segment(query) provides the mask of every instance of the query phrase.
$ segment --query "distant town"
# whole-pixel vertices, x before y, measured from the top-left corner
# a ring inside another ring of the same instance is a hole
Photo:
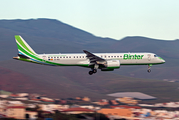
[[[83,96],[85,97],[78,96],[74,98],[56,99],[49,98],[48,96],[44,96],[36,93],[32,94],[28,93],[14,93],[2,90],[0,90],[0,119],[17,120],[25,119],[34,120],[179,120],[179,102],[158,103],[152,104],[142,104],[142,100],[136,99],[132,97],[118,97],[113,100],[101,99],[96,101],[92,101],[88,96]],[[134,94],[140,94],[139,92]]]

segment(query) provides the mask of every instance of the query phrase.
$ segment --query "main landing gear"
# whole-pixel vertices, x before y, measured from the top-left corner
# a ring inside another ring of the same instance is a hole
[[[91,71],[89,71],[89,75],[91,75],[98,72],[97,71],[97,70],[99,66],[100,65],[96,64],[95,63],[94,68],[93,67]]]
[[[151,71],[150,66],[151,66],[153,65],[148,65],[148,69],[147,72],[150,73]]]

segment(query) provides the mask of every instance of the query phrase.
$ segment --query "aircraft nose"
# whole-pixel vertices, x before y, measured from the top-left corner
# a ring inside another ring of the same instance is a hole
[[[165,60],[163,58],[162,63],[165,63]]]
[[[165,60],[160,57],[157,57],[160,59],[161,63],[165,63]]]

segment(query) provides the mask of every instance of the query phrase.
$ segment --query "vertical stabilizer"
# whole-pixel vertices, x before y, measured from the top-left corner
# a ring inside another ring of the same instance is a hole
[[[15,35],[15,38],[17,45],[19,53],[19,54],[29,57],[32,55],[36,55],[36,53],[26,42],[20,35]]]

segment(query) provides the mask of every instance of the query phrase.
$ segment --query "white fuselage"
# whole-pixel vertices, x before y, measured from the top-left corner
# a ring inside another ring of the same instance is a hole
[[[17,44],[18,49],[18,53],[19,52],[17,57],[13,57],[14,59],[29,62],[46,65],[57,66],[78,66],[91,68],[91,71],[89,71],[89,75],[91,75],[97,72],[97,69],[101,69],[101,71],[112,71],[115,69],[121,68],[119,67],[122,65],[148,65],[148,72],[151,72],[150,67],[151,66],[156,64],[160,64],[165,63],[165,60],[155,54],[151,53],[92,53],[86,50],[83,50],[84,53],[82,54],[37,54],[26,42],[20,35],[15,35],[15,39]]]
[[[109,60],[118,60],[120,61],[120,65],[147,65],[160,64],[166,62],[163,59],[152,53],[95,53],[93,54],[104,59]],[[87,59],[86,54],[38,54],[38,56],[42,59],[56,63],[58,63],[64,65],[77,65],[77,66],[85,64],[89,64],[90,62],[88,58]]]

